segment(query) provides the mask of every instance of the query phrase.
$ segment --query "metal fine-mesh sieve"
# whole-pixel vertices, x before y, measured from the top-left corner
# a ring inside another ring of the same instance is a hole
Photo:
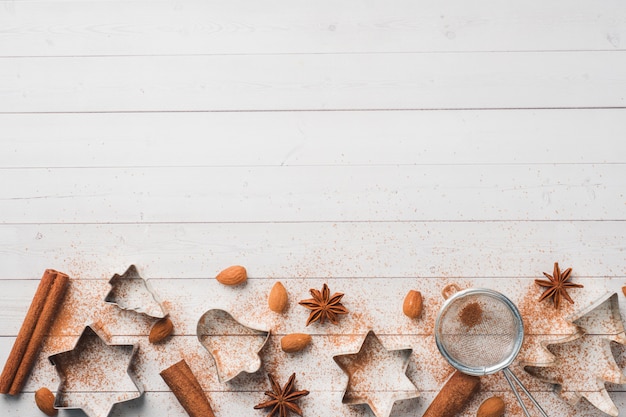
[[[530,416],[513,382],[517,383],[544,417],[547,415],[519,380],[508,368],[515,359],[521,348],[524,336],[524,328],[522,318],[516,306],[501,293],[487,289],[468,289],[457,292],[448,298],[443,305],[435,322],[435,338],[438,349],[444,357],[453,367],[466,374],[478,376],[493,374],[501,370],[519,402],[526,416]]]

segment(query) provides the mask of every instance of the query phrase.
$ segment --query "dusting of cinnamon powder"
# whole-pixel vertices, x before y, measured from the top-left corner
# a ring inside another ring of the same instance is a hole
[[[472,328],[482,322],[483,310],[478,302],[471,302],[464,306],[459,314],[459,318],[464,325],[469,328]]]

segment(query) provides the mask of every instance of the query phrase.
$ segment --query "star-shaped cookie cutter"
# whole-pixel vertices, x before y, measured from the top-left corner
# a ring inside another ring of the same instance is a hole
[[[348,382],[342,398],[342,403],[352,405],[367,404],[377,417],[389,417],[396,401],[419,397],[419,392],[411,380],[406,376],[406,372],[412,352],[411,348],[392,350],[387,350],[376,335],[372,329],[367,334],[358,351],[333,356],[334,361],[348,376]],[[377,389],[374,384],[380,383],[381,379],[389,376],[394,370],[390,367],[395,365],[396,371],[401,370],[394,382],[392,377],[388,381],[395,384],[391,389]]]
[[[270,331],[252,328],[241,323],[228,312],[220,309],[211,309],[203,314],[197,324],[197,336],[202,346],[210,353],[214,360],[220,382],[226,382],[234,378],[242,372],[253,373],[259,370],[262,364],[259,354],[269,338]]]
[[[54,405],[55,409],[81,409],[90,417],[107,417],[116,403],[124,402],[141,397],[144,392],[144,387],[130,370],[139,346],[135,344],[109,344],[100,332],[99,325],[88,325],[84,329],[74,347],[70,350],[54,354],[48,358],[55,367],[60,379]],[[119,374],[121,365],[128,379],[120,378]]]

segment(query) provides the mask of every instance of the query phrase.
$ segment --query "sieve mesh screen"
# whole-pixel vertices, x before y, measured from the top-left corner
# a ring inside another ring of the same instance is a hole
[[[499,299],[487,293],[474,293],[454,300],[441,314],[437,331],[441,345],[453,361],[466,367],[477,368],[496,366],[510,359],[517,354],[516,345],[519,338],[524,336],[519,331],[519,322],[509,306]]]

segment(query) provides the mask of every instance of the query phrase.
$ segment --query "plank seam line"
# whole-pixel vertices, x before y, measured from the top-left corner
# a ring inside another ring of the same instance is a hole
[[[318,164],[258,164],[236,165],[232,164],[218,165],[116,165],[68,166],[8,166],[4,167],[0,166],[0,170],[56,170],[89,169],[91,170],[104,169],[195,169],[252,168],[328,168],[339,167],[343,168],[352,167],[441,167],[453,167],[458,166],[467,167],[496,166],[500,167],[513,166],[582,166],[605,165],[626,165],[626,161],[622,162],[613,161],[609,162],[599,161],[592,161],[588,162],[495,162],[459,163],[376,163],[370,164],[362,163],[326,164],[322,163]]]
[[[491,223],[607,223],[616,222],[620,223],[626,221],[626,219],[566,219],[560,218],[558,219],[476,219],[472,220],[462,219],[437,219],[439,220],[427,219],[393,220],[334,220],[330,219],[324,220],[262,220],[256,221],[246,220],[238,221],[234,220],[228,221],[143,221],[137,222],[129,221],[109,222],[105,221],[79,222],[0,222],[0,227],[5,226],[49,226],[86,225],[134,225],[138,226],[153,225],[220,225],[253,224],[325,224],[386,224],[435,223],[466,223],[470,224]]]
[[[220,57],[257,56],[312,56],[361,55],[365,56],[372,55],[455,55],[478,54],[546,54],[553,53],[557,54],[566,53],[600,53],[625,52],[626,49],[618,48],[611,49],[531,49],[509,50],[465,50],[401,51],[350,51],[328,52],[316,51],[318,52],[261,52],[257,53],[235,52],[230,53],[226,52],[207,53],[137,54],[84,54],[46,55],[0,55],[0,59],[37,59],[88,58],[150,58],[155,57],[160,58],[175,57]]]
[[[346,108],[318,109],[314,108],[304,109],[207,109],[185,110],[168,109],[148,110],[96,110],[74,111],[0,111],[0,115],[20,115],[43,114],[136,114],[159,113],[267,113],[314,112],[394,112],[414,111],[416,112],[455,111],[538,111],[561,110],[625,110],[626,106],[555,106],[537,107],[529,106],[527,107],[418,107],[412,108],[408,107],[404,108]]]
[[[254,393],[261,394],[264,392],[260,389],[255,391],[251,390],[211,390],[203,389],[205,393],[237,394],[242,393]],[[530,389],[528,390],[534,393],[549,393],[558,396],[554,389],[548,388],[550,389]],[[168,390],[146,389],[143,393],[166,394],[171,394],[172,392]],[[346,390],[318,390],[310,389],[309,392],[318,393],[344,393]],[[129,391],[70,391],[74,393],[116,393],[121,392],[125,393]],[[501,390],[481,389],[481,392],[498,393],[510,393],[510,391],[499,389]],[[419,389],[419,393],[425,393],[434,394],[439,392],[439,389]],[[369,390],[372,392],[405,392],[408,390]],[[624,393],[626,390],[611,389],[607,389],[608,392],[613,393]],[[585,393],[588,392],[590,393],[597,392],[597,390],[591,391],[581,390],[577,390],[577,392]],[[538,383],[549,385],[555,385],[548,383],[537,380]],[[34,393],[34,391],[23,390],[22,393]]]
[[[426,339],[429,338],[434,338],[433,332],[427,333],[419,333],[376,333],[377,336],[393,338],[407,338],[418,337]],[[349,338],[366,336],[367,332],[365,331],[362,333],[308,333],[307,334],[314,337],[327,337],[331,338],[344,337]],[[148,336],[144,333],[141,334],[112,334],[108,338],[121,343],[121,339],[128,338],[138,338]],[[525,336],[540,337],[559,337],[563,338],[572,335],[567,333],[525,333]],[[80,337],[80,334],[69,334],[57,335],[51,334],[46,337],[57,339],[67,339]],[[197,334],[174,334],[169,337],[190,338],[197,338]],[[613,336],[615,334],[589,333],[584,336],[596,337]],[[248,335],[238,335],[214,333],[211,336],[216,336],[255,337]],[[0,335],[0,339],[7,339],[16,338],[18,335]],[[273,337],[284,336],[292,333],[270,333]]]
[[[430,280],[437,279],[461,279],[465,280],[482,279],[487,279],[506,280],[513,279],[532,280],[538,278],[539,273],[535,275],[526,275],[508,276],[500,275],[496,276],[490,275],[473,276],[463,275],[456,276],[452,275],[447,275],[444,277],[440,275],[418,275],[406,276],[388,275],[366,276],[317,276],[295,277],[291,276],[285,277],[271,276],[273,277],[248,277],[248,280],[268,281],[274,281],[279,278],[286,281],[308,280],[369,280],[384,279],[403,280],[426,279]],[[186,281],[199,280],[206,281],[215,279],[215,276],[195,277],[187,277],[176,275],[177,276],[165,277],[154,276],[145,278],[146,280],[165,281],[188,280]],[[626,279],[626,275],[577,275],[574,276],[578,279],[604,279],[608,278],[615,279]],[[27,281],[39,282],[41,278],[29,277],[12,277],[10,278],[0,278],[0,282]],[[76,282],[93,281],[102,281],[111,279],[106,277],[86,277],[74,278],[70,276],[70,279]]]

